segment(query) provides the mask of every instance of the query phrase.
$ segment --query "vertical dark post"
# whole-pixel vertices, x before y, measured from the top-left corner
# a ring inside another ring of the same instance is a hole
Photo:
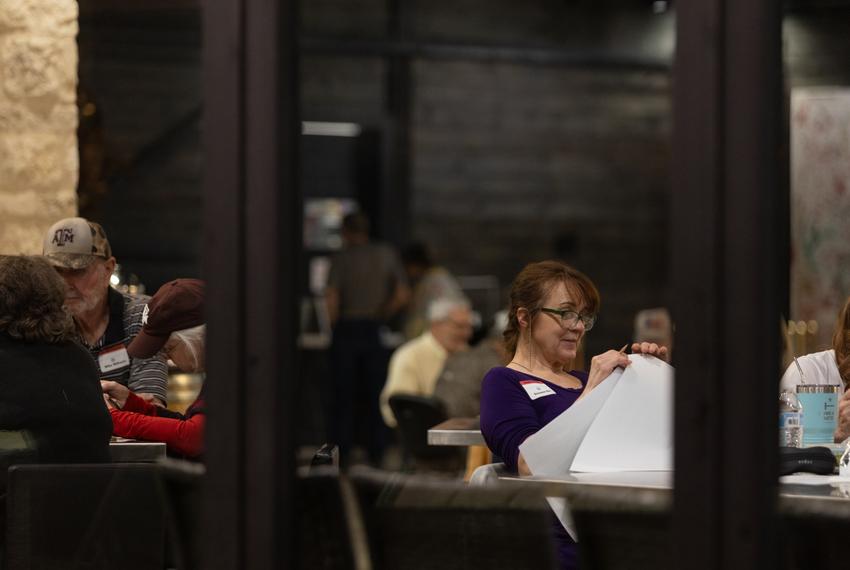
[[[204,568],[241,569],[289,567],[293,544],[294,429],[292,424],[293,388],[297,374],[296,349],[299,260],[301,223],[301,201],[297,181],[297,143],[299,131],[295,42],[296,1],[224,0],[204,4],[204,109],[205,219],[204,240],[205,272],[208,282],[208,379],[207,484],[205,489],[204,544],[208,545]]]
[[[409,239],[411,215],[410,211],[411,177],[410,169],[412,106],[412,75],[410,54],[397,53],[387,56],[387,83],[386,92],[389,127],[384,147],[387,158],[387,173],[380,203],[381,238],[400,245]],[[387,0],[388,22],[388,36],[392,42],[404,42],[409,32],[409,24],[408,9],[405,0]]]
[[[780,352],[778,324],[787,288],[787,244],[782,225],[788,223],[780,192],[781,38],[779,8],[769,0],[746,2],[713,0],[677,4],[677,47],[674,100],[674,163],[672,209],[672,254],[674,314],[677,323],[676,450],[674,541],[687,567],[704,569],[774,567],[776,468],[776,397]]]

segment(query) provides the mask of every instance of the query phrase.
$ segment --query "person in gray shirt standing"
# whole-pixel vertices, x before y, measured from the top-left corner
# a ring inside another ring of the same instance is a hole
[[[380,465],[388,431],[382,421],[379,408],[379,397],[386,375],[390,352],[381,342],[380,329],[406,305],[410,295],[398,255],[390,245],[369,241],[369,219],[362,212],[346,215],[342,224],[343,249],[333,257],[325,295],[328,311],[333,327],[333,335],[330,353],[332,381],[330,431],[331,438],[339,446],[341,461],[347,461],[357,427],[366,432],[366,445],[370,462]],[[365,407],[366,415],[359,427],[355,421],[355,409]]]

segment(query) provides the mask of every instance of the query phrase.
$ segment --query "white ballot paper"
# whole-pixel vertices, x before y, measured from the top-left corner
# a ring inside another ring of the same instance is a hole
[[[615,472],[622,471],[668,471],[673,469],[672,450],[673,368],[656,357],[634,354],[628,356],[632,363],[626,370],[618,368],[588,395],[568,409],[520,445],[520,450],[533,475],[564,475],[571,471]],[[548,498],[550,505],[570,535],[577,538],[564,498]]]

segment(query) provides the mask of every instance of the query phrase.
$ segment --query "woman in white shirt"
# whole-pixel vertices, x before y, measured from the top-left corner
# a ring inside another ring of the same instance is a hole
[[[828,384],[846,387],[850,379],[850,298],[849,296],[837,319],[831,349],[802,356],[797,358],[805,376],[806,383],[813,384]],[[801,383],[800,373],[793,361],[788,367],[783,376],[780,385],[780,390],[785,389],[794,390],[796,386]]]
[[[828,384],[841,386],[845,390],[850,384],[850,297],[848,297],[837,319],[831,349],[798,357],[798,361],[808,384]],[[850,436],[850,391],[845,391],[839,405],[839,413],[838,426],[835,432],[835,439],[838,443]],[[784,373],[780,385],[780,390],[787,389],[794,391],[796,386],[801,383],[800,373],[793,361]]]

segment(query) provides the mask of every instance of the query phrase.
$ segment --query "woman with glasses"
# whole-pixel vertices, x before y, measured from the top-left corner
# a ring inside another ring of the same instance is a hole
[[[571,367],[584,334],[593,327],[600,304],[599,292],[589,278],[572,267],[557,261],[545,261],[527,265],[515,279],[511,292],[507,327],[504,334],[506,352],[511,358],[506,366],[491,369],[484,378],[482,386],[480,423],[482,432],[491,451],[502,459],[508,468],[523,475],[531,474],[519,449],[521,443],[594,389],[618,367],[629,367],[630,361],[622,351],[610,350],[592,358],[589,372],[575,370]],[[577,564],[575,544],[556,520],[556,541],[561,568],[575,568]],[[631,350],[666,358],[667,349],[653,343],[634,343]]]

